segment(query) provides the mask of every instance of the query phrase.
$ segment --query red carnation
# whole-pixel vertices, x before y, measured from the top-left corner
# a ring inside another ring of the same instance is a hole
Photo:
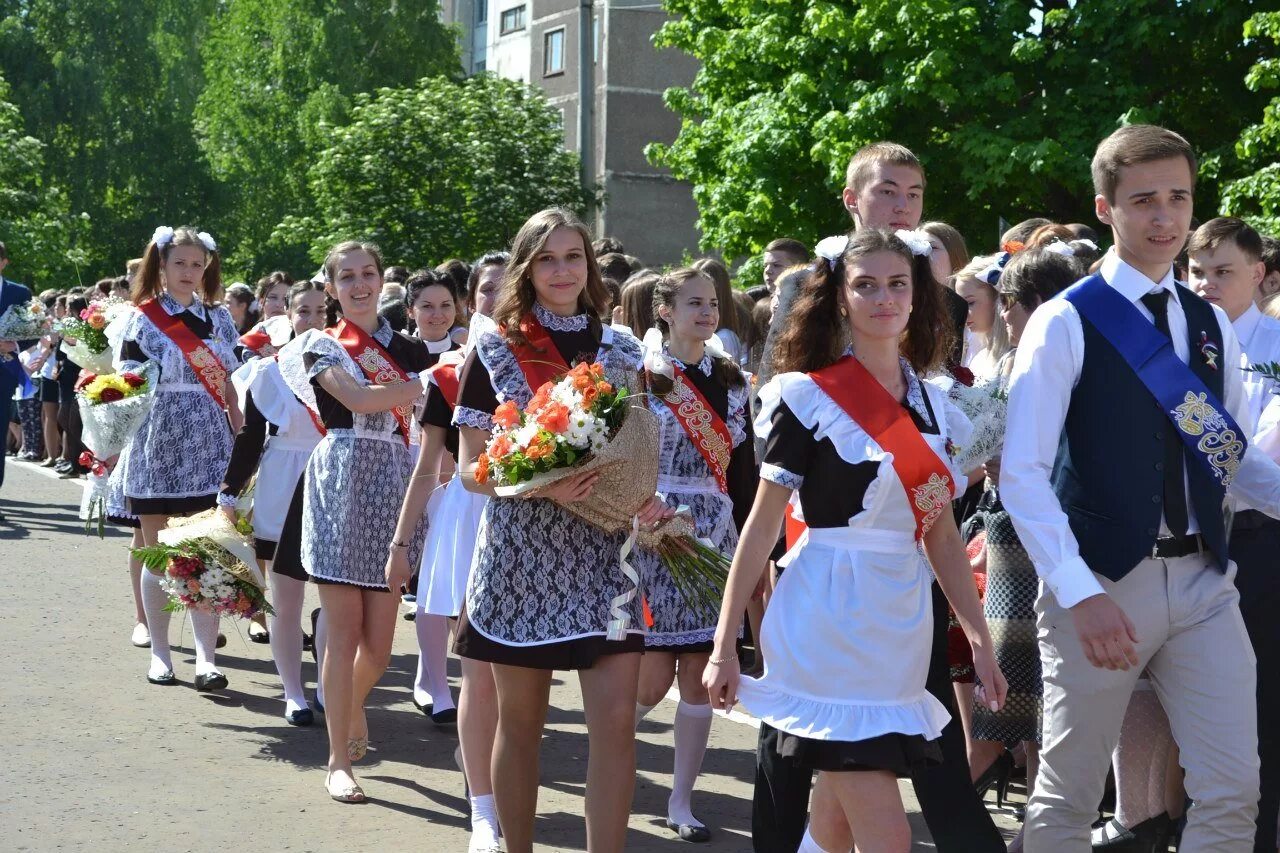
[[[85,450],[78,458],[79,465],[86,468],[89,468],[93,466],[95,462],[92,452]]]
[[[121,379],[132,388],[138,388],[145,384],[146,379],[134,372],[123,372],[121,375]]]
[[[108,403],[124,399],[124,393],[118,389],[113,387],[107,387],[101,391],[100,396],[101,403]]]
[[[83,371],[74,386],[74,391],[79,391],[97,378],[96,374],[84,371]]]

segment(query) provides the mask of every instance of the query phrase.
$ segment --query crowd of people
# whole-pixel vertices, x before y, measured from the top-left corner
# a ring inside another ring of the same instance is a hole
[[[983,797],[1004,808],[1010,779],[1025,774],[1029,799],[1010,851],[1165,851],[1276,851],[1280,797],[1279,584],[1269,563],[1280,546],[1280,242],[1233,218],[1193,219],[1196,159],[1188,141],[1163,128],[1137,124],[1103,139],[1091,164],[1099,228],[1038,218],[1019,223],[975,256],[955,226],[922,220],[927,185],[921,160],[901,144],[874,143],[851,158],[841,199],[853,227],[814,246],[781,237],[764,248],[762,283],[736,290],[724,263],[708,256],[680,269],[650,268],[558,207],[532,214],[507,248],[421,270],[386,265],[376,245],[354,240],[334,245],[317,274],[296,280],[285,271],[224,287],[216,241],[197,229],[160,227],[125,276],[67,293],[31,291],[2,277],[8,251],[0,244],[0,311],[38,298],[58,318],[115,295],[135,306],[109,333],[117,370],[156,369],[156,402],[122,453],[109,458],[108,518],[149,547],[174,519],[213,509],[234,521],[251,501],[254,548],[273,610],[247,631],[272,649],[290,725],[327,727],[326,795],[344,804],[367,801],[355,772],[372,739],[364,703],[386,670],[402,606],[420,647],[412,702],[435,726],[455,727],[471,812],[471,850],[527,853],[535,842],[540,747],[554,671],[577,671],[590,744],[584,813],[590,851],[623,850],[632,805],[636,727],[674,687],[677,694],[667,825],[676,839],[704,843],[713,832],[696,817],[696,787],[715,712],[742,704],[760,723],[751,832],[756,851],[906,851],[912,843],[897,780],[909,777],[939,851],[1005,851]],[[516,495],[500,488],[488,465],[522,410],[549,432],[554,408],[602,387],[626,389],[657,424],[657,488],[622,531],[588,521],[602,472],[592,467]],[[54,332],[39,340],[0,341],[0,395],[13,398],[8,454],[83,477],[77,366]],[[660,531],[679,515],[731,565],[718,609],[696,605],[661,554],[628,534]],[[148,683],[178,684],[170,653],[168,592],[131,554],[135,646],[149,648]],[[225,690],[219,616],[192,608],[196,691]],[[450,638],[463,675],[456,700],[446,674]],[[320,676],[310,697],[301,672],[310,647]],[[315,584],[321,607],[304,616],[306,584]],[[550,390],[567,373],[578,392]]]

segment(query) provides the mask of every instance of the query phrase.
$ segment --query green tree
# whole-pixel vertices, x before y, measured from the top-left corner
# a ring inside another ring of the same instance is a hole
[[[122,273],[124,260],[138,253],[156,224],[194,222],[208,227],[216,208],[216,191],[196,142],[191,119],[202,83],[198,46],[218,0],[15,0],[0,0],[0,69],[12,85],[12,99],[21,111],[26,133],[44,143],[41,183],[65,188],[67,209],[89,213],[91,226],[78,238],[66,231],[61,253],[83,253],[85,280]],[[48,281],[61,287],[75,281]]]
[[[455,32],[439,23],[437,0],[229,0],[218,17],[202,53],[207,83],[199,97],[196,122],[204,152],[230,197],[224,227],[230,266],[256,273],[278,266],[296,268],[306,260],[307,242],[295,242],[276,228],[288,216],[306,215],[316,205],[307,183],[308,167],[329,143],[330,128],[344,124],[353,96],[385,86],[408,86],[424,76],[461,74]]]
[[[1230,215],[1244,216],[1258,229],[1274,235],[1280,235],[1280,91],[1264,109],[1261,122],[1245,128],[1236,147],[1236,152],[1242,162],[1255,169],[1252,173],[1227,184],[1223,193],[1223,213]],[[1276,55],[1276,45],[1280,45],[1280,12],[1260,12],[1253,16],[1245,25],[1245,40],[1261,48],[1270,41],[1272,55],[1261,57],[1251,69],[1244,80],[1251,91],[1280,90],[1280,56]]]
[[[1105,3],[1058,0],[815,0],[665,0],[672,18],[657,35],[658,44],[690,53],[702,62],[692,87],[667,90],[666,103],[682,117],[682,130],[672,146],[651,145],[650,158],[693,184],[705,246],[733,256],[757,252],[771,239],[785,235],[811,240],[849,225],[837,200],[848,158],[864,143],[887,138],[906,144],[922,158],[930,181],[926,214],[960,226],[977,249],[994,244],[998,220],[1043,214],[1064,221],[1090,221],[1092,205],[1088,163],[1098,141],[1121,123],[1151,120],[1183,132],[1204,156],[1197,207],[1216,210],[1219,183],[1237,166],[1233,148],[1240,131],[1260,109],[1260,97],[1238,85],[1251,60],[1241,48],[1240,28],[1260,1],[1219,4],[1127,0]]]
[[[564,150],[559,115],[538,92],[521,83],[482,74],[459,83],[442,78],[424,79],[412,88],[382,88],[377,93],[357,96],[348,125],[320,128],[330,143],[309,171],[310,188],[315,200],[314,213],[290,218],[281,230],[283,239],[310,244],[312,260],[318,260],[332,243],[351,238],[370,238],[379,243],[390,263],[424,265],[452,256],[470,257],[507,244],[531,212],[555,204],[582,210],[585,198],[579,181],[577,156]]]
[[[70,216],[66,192],[43,178],[45,145],[38,140],[26,134],[18,108],[9,101],[10,88],[0,74],[0,239],[6,243],[12,258],[11,277],[32,282],[37,289],[47,286],[66,286],[76,283],[77,263],[84,264],[84,251],[74,247],[83,230],[83,219]]]

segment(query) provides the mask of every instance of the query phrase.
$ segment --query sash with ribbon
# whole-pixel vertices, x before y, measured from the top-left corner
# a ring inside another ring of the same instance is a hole
[[[1207,471],[1224,492],[1238,471],[1247,445],[1246,436],[1218,398],[1190,368],[1177,357],[1170,340],[1128,300],[1099,276],[1093,276],[1062,293],[1124,359],[1176,427],[1188,455]]]
[[[409,381],[409,375],[399,367],[382,345],[362,329],[344,318],[336,326],[325,331],[338,341],[364,373],[371,383],[378,385],[392,385]],[[393,408],[391,412],[401,430],[402,438],[407,448],[410,442],[410,432],[413,407],[409,403]]]
[[[250,350],[256,352],[266,345],[271,344],[271,336],[264,329],[256,328],[240,336],[240,343]]]
[[[183,323],[179,316],[172,316],[153,298],[139,305],[139,310],[164,334],[178,347],[200,383],[222,409],[227,410],[225,389],[228,373],[220,358]]]
[[[320,416],[308,406],[298,401],[307,413],[319,435],[323,436],[327,435],[327,430]],[[272,359],[278,363],[279,355],[272,355]]]
[[[907,493],[908,502],[916,520],[916,538],[921,540],[944,510],[949,510],[953,494],[953,481],[945,463],[928,444],[904,407],[852,356],[846,356],[834,364],[808,374],[821,389],[884,450],[893,456],[892,464]]]
[[[661,398],[671,410],[679,423],[712,472],[722,493],[727,494],[728,488],[726,473],[733,447],[731,434],[723,419],[718,415],[702,393],[686,376],[684,371],[674,362],[673,390]]]
[[[547,331],[531,311],[520,320],[519,328],[526,341],[520,344],[510,343],[519,365],[531,391],[536,393],[537,389],[547,382],[555,382],[569,372],[570,368]]]

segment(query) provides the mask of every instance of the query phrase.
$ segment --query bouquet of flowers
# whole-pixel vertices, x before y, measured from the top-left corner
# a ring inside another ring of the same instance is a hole
[[[112,359],[106,328],[110,323],[130,310],[130,304],[118,298],[94,301],[75,318],[67,318],[56,324],[56,328],[64,337],[61,347],[72,362],[93,373],[103,373],[111,371]]]
[[[600,475],[590,500],[561,504],[564,509],[607,533],[632,531],[622,550],[624,572],[631,570],[625,559],[638,539],[641,546],[658,554],[690,607],[718,609],[731,560],[698,538],[688,512],[678,514],[656,530],[639,531],[633,517],[656,492],[659,433],[656,419],[645,406],[634,403],[627,389],[614,387],[605,377],[603,365],[580,363],[559,381],[543,383],[523,411],[509,400],[495,410],[493,434],[477,462],[477,482],[494,481],[496,494],[504,498],[533,493],[570,476],[596,470]]]
[[[220,510],[209,510],[191,517],[171,520],[169,527],[159,534],[160,544],[133,550],[146,569],[159,576],[161,585],[170,596],[169,610],[184,608],[199,609],[227,616],[250,618],[259,612],[274,613],[264,597],[265,583],[249,543],[252,529],[244,518],[233,524]]]
[[[34,299],[26,303],[11,305],[0,317],[0,340],[16,341],[37,339],[48,333],[52,327],[52,320],[41,301]]]
[[[970,385],[949,377],[945,379],[933,380],[945,391],[952,402],[966,415],[973,427],[972,435],[964,446],[949,448],[954,465],[962,471],[969,472],[986,463],[1001,451],[1007,423],[1007,393],[998,377]]]
[[[118,454],[138,429],[154,402],[154,364],[147,361],[138,370],[101,374],[83,373],[76,385],[76,396],[83,424],[82,442],[101,460]]]

